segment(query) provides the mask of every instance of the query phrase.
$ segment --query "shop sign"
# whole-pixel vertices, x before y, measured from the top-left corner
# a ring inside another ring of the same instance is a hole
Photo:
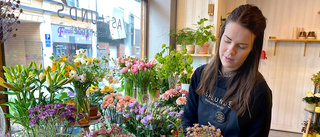
[[[45,34],[45,39],[46,47],[51,47],[51,39],[50,34]]]
[[[87,41],[89,38],[89,36],[90,34],[88,29],[83,29],[78,27],[74,27],[72,26],[71,28],[67,27],[61,26],[60,27],[59,26],[57,30],[58,34],[58,37],[62,37],[62,34],[67,34],[71,35],[69,34],[79,35],[85,37]]]
[[[98,22],[96,20],[95,22],[93,21],[98,19],[97,18],[97,12],[93,11],[89,11],[84,9],[81,9],[81,15],[82,23],[86,18],[86,22],[88,22],[88,12],[92,13],[91,14],[91,20],[92,24],[96,24]],[[78,18],[78,16],[77,11],[79,10],[75,7],[70,7],[69,12],[71,19],[75,20],[76,22]],[[60,18],[64,18],[64,16],[59,14],[61,13],[60,12],[64,11],[64,5],[68,6],[66,0],[60,0],[65,4],[59,3],[57,4],[62,6],[61,9],[58,9],[57,14]],[[73,11],[74,15],[73,17],[72,13]],[[94,19],[94,15],[95,15],[95,19]]]

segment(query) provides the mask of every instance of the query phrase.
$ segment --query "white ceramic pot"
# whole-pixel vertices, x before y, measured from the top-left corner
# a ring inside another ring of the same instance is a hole
[[[306,105],[305,109],[309,111],[315,111],[316,104],[313,103],[313,104],[306,103]]]
[[[189,93],[189,88],[190,84],[183,84],[182,82],[181,87],[181,89],[184,89],[188,91]]]

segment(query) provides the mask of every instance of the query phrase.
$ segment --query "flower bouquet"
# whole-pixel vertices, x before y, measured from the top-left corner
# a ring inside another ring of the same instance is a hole
[[[165,107],[161,109],[159,106],[160,103],[154,103],[149,107],[146,106],[146,103],[142,104],[140,104],[140,103],[136,101],[132,103],[129,103],[125,109],[124,108],[123,114],[125,118],[125,129],[130,132],[137,136],[154,136],[167,135],[171,135],[171,130],[175,130],[175,125],[172,123],[175,123],[180,120],[180,116],[182,115],[183,111],[175,111],[175,108],[171,107]]]
[[[116,67],[115,71],[120,72],[121,75],[120,76],[121,86],[119,90],[120,91],[125,91],[125,95],[133,97],[135,96],[134,93],[134,83],[132,77],[132,73],[130,73],[130,69],[132,65],[133,65],[136,60],[136,58],[134,56],[132,57],[123,56],[116,59],[112,59],[116,66]]]
[[[135,101],[136,99],[132,97],[128,96],[124,96],[124,98],[121,93],[112,93],[108,95],[107,95],[104,97],[103,98],[104,101],[101,104],[101,109],[105,111],[105,115],[110,123],[116,123],[120,126],[122,126],[123,122],[123,117],[121,111],[123,111],[126,105]]]
[[[187,98],[186,98],[188,94],[188,91],[184,90],[185,89],[181,89],[178,91],[173,89],[169,89],[171,90],[168,90],[164,93],[161,95],[160,100],[162,102],[161,105],[162,107],[167,106],[171,106],[177,108],[177,110],[181,110],[184,106],[186,104]]]
[[[212,125],[208,122],[209,125],[208,126],[204,125],[199,126],[199,124],[194,124],[194,126],[192,127],[188,127],[187,130],[187,137],[210,137],[208,136],[213,137],[224,137],[221,134],[221,130],[219,129],[217,129]]]
[[[81,49],[76,51],[77,56],[73,56],[72,62],[68,62],[66,58],[67,57],[63,57],[58,60],[54,60],[54,59],[53,55],[51,58],[55,63],[59,63],[60,65],[65,66],[65,74],[66,76],[71,78],[71,77],[75,78],[72,81],[73,88],[70,88],[71,92],[72,90],[74,94],[75,104],[76,109],[77,107],[77,111],[83,113],[84,117],[83,119],[78,120],[79,125],[84,125],[88,124],[90,119],[89,114],[90,105],[89,104],[89,87],[93,85],[98,87],[98,83],[102,81],[103,77],[107,74],[108,70],[109,69],[105,68],[101,67],[109,61],[105,59],[104,58],[102,62],[99,59],[88,57],[84,54],[85,50]]]
[[[44,105],[39,105],[28,110],[29,114],[28,117],[32,119],[28,122],[31,127],[32,133],[34,137],[41,136],[56,136],[64,134],[71,134],[72,132],[73,126],[76,120],[76,118],[75,114],[77,110],[76,109],[73,105],[65,105],[61,103],[56,103],[58,104],[50,104],[43,106]],[[80,113],[76,115],[78,118],[82,118],[84,116]]]

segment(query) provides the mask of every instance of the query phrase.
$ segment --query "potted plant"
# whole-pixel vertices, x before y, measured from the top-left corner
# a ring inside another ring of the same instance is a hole
[[[311,124],[310,123],[309,131],[308,129],[307,137],[313,137],[315,133],[315,125]],[[308,122],[306,121],[305,120],[302,124],[303,126],[301,130],[302,133],[303,131],[303,133],[302,137],[306,137],[305,133],[306,135],[306,133]]]
[[[212,42],[216,41],[216,39],[214,35],[212,34],[211,27],[212,29],[213,25],[206,25],[205,27],[204,22],[209,20],[205,18],[203,18],[198,21],[197,24],[197,28],[195,33],[196,45],[200,46],[199,47],[199,54],[206,54],[208,53],[209,45],[210,47],[209,40],[211,40]]]
[[[183,53],[192,54],[194,53],[195,45],[194,47],[195,40],[195,36],[194,34],[195,32],[196,31],[190,28],[182,28],[184,29],[176,30],[172,30],[169,35],[175,37],[177,46],[176,50],[179,51],[183,51]],[[184,50],[186,49],[187,51]]]
[[[314,93],[318,93],[319,92],[320,80],[320,70],[317,74],[313,74],[313,77],[310,79],[313,81],[314,85]]]
[[[192,68],[191,64],[187,64],[185,68],[187,68],[183,71],[184,72],[180,74],[181,89],[185,89],[185,90],[189,91],[189,86],[191,82],[191,77],[193,70],[193,66]]]
[[[305,109],[310,111],[314,111],[315,109],[316,103],[318,102],[319,98],[317,97],[315,97],[314,93],[313,93],[309,91],[305,93],[307,94],[306,95],[303,99],[303,101],[307,102],[306,103],[306,107]]]

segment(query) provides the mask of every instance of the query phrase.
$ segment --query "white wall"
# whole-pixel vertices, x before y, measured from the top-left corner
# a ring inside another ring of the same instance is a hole
[[[267,40],[269,36],[275,36],[278,38],[292,38],[292,35],[294,27],[304,27],[307,32],[311,30],[320,31],[320,14],[316,13],[320,10],[320,0],[309,0],[305,1],[301,0],[252,0],[247,0],[248,3],[258,5],[267,19],[267,28],[265,33],[264,50],[266,50],[268,59],[261,63],[260,70],[262,72],[273,92],[273,107],[272,128],[276,129],[300,132],[302,127],[301,123],[305,120],[307,120],[308,113],[304,111],[304,105],[302,99],[307,91],[313,91],[313,84],[311,80],[312,74],[317,73],[320,69],[320,59],[319,55],[320,47],[319,48],[320,42],[309,42],[306,49],[306,56],[303,56],[304,42],[278,42],[275,56],[273,55],[274,49],[274,41],[269,41]]]

